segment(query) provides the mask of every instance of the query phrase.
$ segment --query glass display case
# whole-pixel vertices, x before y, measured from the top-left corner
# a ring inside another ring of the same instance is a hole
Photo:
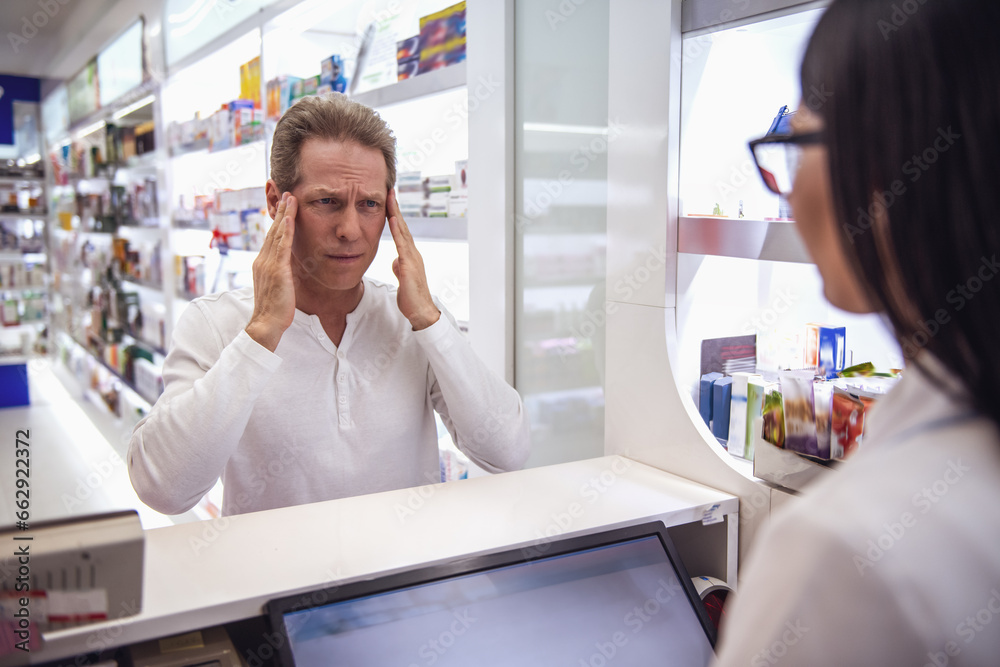
[[[599,456],[604,452],[604,345],[608,191],[607,164],[608,144],[616,139],[616,129],[608,112],[608,38],[609,2],[591,2],[574,8],[570,21],[565,3],[518,1],[515,7],[516,74],[515,249],[515,384],[524,401],[532,426],[533,450],[529,467]]]

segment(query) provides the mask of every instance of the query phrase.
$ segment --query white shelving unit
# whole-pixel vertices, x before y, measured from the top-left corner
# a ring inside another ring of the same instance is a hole
[[[811,264],[811,260],[792,221],[770,221],[701,217],[680,217],[678,228],[678,252],[689,254]]]
[[[47,346],[42,334],[48,322],[48,313],[45,304],[49,284],[46,265],[47,259],[44,248],[46,214],[44,208],[46,201],[44,179],[39,176],[0,176],[0,189],[4,206],[19,209],[15,211],[0,211],[0,223],[6,247],[0,248],[0,303],[3,309],[3,325],[0,329],[0,355],[15,354],[29,356],[43,352]]]
[[[465,87],[467,82],[467,68],[465,62],[460,62],[446,68],[435,70],[379,88],[366,92],[352,95],[352,99],[375,109],[410,101],[438,93]]]

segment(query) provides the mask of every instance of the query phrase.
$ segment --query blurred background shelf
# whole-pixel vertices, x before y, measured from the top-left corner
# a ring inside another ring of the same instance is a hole
[[[770,221],[706,217],[680,217],[679,222],[678,251],[683,253],[810,264],[812,260],[801,241],[793,221]]]
[[[353,95],[352,99],[371,107],[375,108],[416,99],[429,95],[457,88],[466,85],[466,62],[460,62],[444,68],[424,73],[384,87]]]
[[[450,240],[457,240],[464,241],[468,239],[467,218],[461,217],[426,218],[413,217],[404,219],[413,237],[419,239]],[[387,223],[382,234],[382,239],[391,239],[391,233]]]

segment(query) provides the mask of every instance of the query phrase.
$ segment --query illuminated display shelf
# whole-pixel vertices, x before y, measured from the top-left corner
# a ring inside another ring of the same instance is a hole
[[[763,260],[812,264],[811,260],[792,221],[781,220],[771,221],[707,217],[680,217],[678,229],[678,252],[684,253]]]
[[[466,62],[460,62],[445,68],[434,70],[379,88],[353,95],[352,99],[372,108],[376,108],[413,100],[466,85]]]

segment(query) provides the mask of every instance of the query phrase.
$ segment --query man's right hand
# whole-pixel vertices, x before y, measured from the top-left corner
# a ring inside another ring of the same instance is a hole
[[[295,217],[297,210],[297,202],[291,194],[286,192],[282,196],[275,214],[274,221],[252,266],[254,291],[254,309],[250,322],[245,329],[249,336],[261,345],[274,352],[283,333],[293,322],[295,307],[295,296],[292,270],[291,251],[295,228]]]

